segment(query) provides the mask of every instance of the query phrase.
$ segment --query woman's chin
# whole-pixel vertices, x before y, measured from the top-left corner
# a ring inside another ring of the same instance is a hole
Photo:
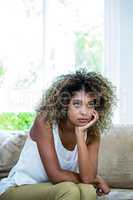
[[[88,124],[88,120],[87,122],[78,122],[78,125],[79,127],[84,126]]]

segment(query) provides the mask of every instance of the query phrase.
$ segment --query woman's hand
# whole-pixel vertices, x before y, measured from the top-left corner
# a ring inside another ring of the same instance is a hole
[[[86,132],[86,130],[97,122],[99,118],[98,112],[95,110],[93,110],[92,113],[92,120],[88,122],[85,126],[77,127],[75,127],[75,132],[77,133],[81,132],[80,133]]]
[[[97,175],[96,180],[96,182],[98,183],[94,184],[96,188],[96,192],[98,196],[107,195],[110,191],[110,189],[108,185],[102,177]]]

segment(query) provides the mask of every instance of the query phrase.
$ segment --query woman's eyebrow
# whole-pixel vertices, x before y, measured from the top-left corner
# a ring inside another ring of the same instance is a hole
[[[83,100],[84,99],[74,98],[73,97],[73,101],[78,101],[82,102]],[[92,99],[87,101],[89,102],[87,103],[94,102],[96,101],[96,99]]]
[[[83,99],[77,98],[73,98],[73,100],[81,100]]]

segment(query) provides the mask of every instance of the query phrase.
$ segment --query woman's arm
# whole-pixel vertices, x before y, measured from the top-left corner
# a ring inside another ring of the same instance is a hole
[[[88,184],[93,184],[96,189],[97,195],[100,196],[107,194],[110,192],[110,189],[108,185],[104,179],[100,176],[97,174],[98,158],[98,154],[100,142],[100,137],[99,137],[90,145],[86,145],[85,140],[83,136],[84,136],[84,134],[78,131],[76,134],[77,138],[78,149],[79,159],[79,170],[80,174],[81,182]]]
[[[96,123],[99,118],[97,111],[93,110],[92,113],[93,118],[92,119],[89,123],[84,126],[80,127],[75,127],[75,132],[77,141],[78,151],[79,170],[80,177],[82,182],[85,183],[93,183],[94,179],[95,179],[97,174],[98,160],[98,155],[100,140],[100,136],[95,139],[91,144],[87,145],[85,139],[85,134],[87,134],[87,129]]]
[[[64,181],[71,181],[77,183],[81,182],[79,174],[77,173],[72,172],[64,170],[61,169],[59,163],[56,153],[54,145],[54,141],[52,132],[51,128],[47,122],[45,123],[43,118],[41,117],[36,118],[36,119],[30,132],[31,137],[36,141],[39,153],[43,164],[47,174],[50,180],[54,183],[56,183]]]
[[[78,152],[79,170],[80,177],[82,182],[85,183],[93,183],[94,179],[95,179],[97,174],[98,160],[98,153],[100,141],[100,137],[91,144],[89,145],[86,144],[84,137],[84,133],[77,131],[76,134],[77,142]]]

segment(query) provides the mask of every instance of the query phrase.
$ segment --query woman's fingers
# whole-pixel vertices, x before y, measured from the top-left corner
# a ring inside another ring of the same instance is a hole
[[[97,112],[97,111],[94,110],[92,114],[93,118],[94,117],[85,127],[86,129],[93,125],[95,123],[96,123],[99,118],[99,116]]]
[[[98,188],[96,190],[97,195],[100,196],[104,195],[104,191],[103,193],[102,189]]]
[[[96,191],[97,195],[100,196],[109,194],[110,190],[106,191],[102,190],[101,188],[97,188]]]

